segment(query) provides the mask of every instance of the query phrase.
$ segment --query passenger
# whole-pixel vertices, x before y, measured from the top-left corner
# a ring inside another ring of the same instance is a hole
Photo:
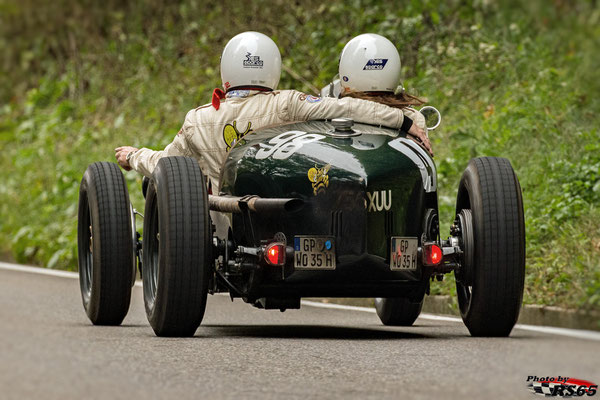
[[[241,138],[257,129],[294,122],[342,117],[351,118],[358,122],[381,125],[393,128],[410,127],[407,132],[426,141],[426,132],[420,127],[408,120],[400,109],[389,107],[375,102],[347,97],[343,99],[316,97],[292,90],[275,91],[281,75],[281,57],[277,45],[266,35],[256,32],[244,32],[232,38],[224,48],[221,58],[221,74],[224,90],[214,89],[212,102],[188,112],[182,127],[172,142],[164,150],[156,151],[145,148],[138,149],[130,146],[117,147],[115,156],[120,166],[127,170],[132,169],[146,176],[151,175],[160,158],[170,156],[189,156],[197,159],[202,170],[209,180],[209,192],[218,193],[220,172],[229,151]]]
[[[414,122],[422,129],[426,129],[424,116],[410,106],[423,105],[423,101],[416,97],[406,94],[403,89],[399,94],[394,93],[400,82],[401,63],[399,54],[394,44],[386,38],[380,35],[368,33],[357,36],[348,42],[341,53],[339,65],[339,73],[341,90],[340,97],[344,99],[348,97],[372,101],[392,107],[402,109],[406,117],[401,129],[410,134]],[[427,135],[413,135],[432,156],[433,152]]]

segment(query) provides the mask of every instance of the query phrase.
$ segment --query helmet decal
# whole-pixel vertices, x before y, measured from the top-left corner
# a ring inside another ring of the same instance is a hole
[[[243,67],[246,68],[263,68],[263,62],[258,55],[253,56],[250,52],[247,52],[245,57],[247,58],[243,61]]]
[[[375,59],[369,59],[365,66],[364,66],[363,70],[383,70],[388,60],[389,59],[377,58]]]

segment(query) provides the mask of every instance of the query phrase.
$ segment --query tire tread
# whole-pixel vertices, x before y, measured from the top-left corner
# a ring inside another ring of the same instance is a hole
[[[155,191],[150,190],[148,196],[158,195],[159,219],[165,226],[160,227],[161,237],[160,249],[165,251],[164,257],[160,255],[159,280],[156,298],[154,307],[147,308],[148,318],[156,334],[160,336],[192,336],[201,322],[205,310],[208,287],[208,275],[210,264],[210,248],[207,244],[209,237],[208,202],[203,176],[196,161],[186,157],[167,157],[160,160],[154,173],[154,181],[159,183]]]
[[[470,180],[470,199],[481,199],[480,210],[472,209],[475,232],[476,251],[475,274],[471,304],[467,312],[463,314],[463,320],[473,336],[508,336],[517,320],[521,304],[524,285],[525,255],[525,232],[522,199],[519,182],[509,161],[505,158],[489,157],[472,159],[461,181],[462,186],[465,179]],[[479,207],[471,203],[472,208]]]
[[[80,209],[83,201],[88,201],[93,218],[94,235],[97,242],[93,254],[93,276],[92,293],[89,303],[84,305],[91,321],[97,325],[119,325],[125,317],[129,309],[131,294],[133,256],[131,240],[132,236],[129,195],[124,177],[119,168],[116,164],[107,162],[97,162],[90,165],[84,175],[80,191]],[[88,245],[81,241],[77,245],[82,246]],[[88,230],[88,227],[79,226],[79,229]],[[82,262],[80,249],[80,272]]]

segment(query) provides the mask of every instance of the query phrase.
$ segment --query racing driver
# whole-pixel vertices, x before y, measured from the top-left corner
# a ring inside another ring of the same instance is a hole
[[[400,82],[401,63],[399,52],[394,44],[387,38],[377,34],[368,33],[359,35],[349,41],[345,46],[340,56],[339,67],[339,73],[341,90],[340,97],[352,97],[371,101],[402,109],[406,117],[421,127],[425,128],[425,117],[411,106],[424,104],[423,100],[405,93],[403,89],[400,93],[394,93]],[[433,154],[429,140],[424,140],[422,136],[413,134],[414,138],[428,150],[431,155]],[[405,125],[403,130],[410,132],[409,125]]]
[[[424,128],[425,124],[425,117],[411,106],[424,104],[423,100],[405,93],[403,88],[399,94],[394,93],[400,82],[400,55],[394,44],[386,37],[372,33],[365,33],[355,37],[346,44],[340,56],[339,72],[341,89],[340,98],[349,97],[372,101],[392,107],[400,108],[404,112],[405,118]],[[428,137],[424,138],[420,135],[411,135],[434,156]],[[408,120],[403,130],[411,133]]]
[[[172,142],[164,150],[156,151],[145,148],[138,149],[130,146],[117,147],[115,156],[122,167],[127,170],[133,169],[146,176],[151,175],[160,158],[170,156],[187,156],[194,157],[209,180],[208,184],[209,192],[218,193],[220,172],[226,158],[228,150],[245,135],[262,128],[294,122],[345,117],[351,118],[358,122],[401,129],[420,139],[430,151],[429,142],[425,131],[404,114],[402,110],[371,101],[348,97],[340,99],[316,97],[292,90],[276,90],[281,74],[281,57],[278,47],[271,38],[259,32],[245,32],[232,37],[223,50],[220,68],[224,91],[217,89],[213,92],[212,102],[188,112],[182,127]]]

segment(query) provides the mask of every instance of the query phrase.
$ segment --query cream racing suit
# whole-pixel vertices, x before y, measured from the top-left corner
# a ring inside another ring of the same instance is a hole
[[[160,158],[170,156],[189,156],[197,159],[204,174],[209,178],[213,193],[218,193],[221,168],[226,159],[228,150],[245,135],[262,128],[295,122],[343,117],[351,118],[358,122],[408,130],[413,120],[420,128],[425,128],[425,121],[422,115],[412,108],[402,110],[369,101],[347,97],[340,99],[327,97],[321,98],[290,90],[262,92],[245,90],[236,90],[228,92],[226,97],[216,106],[208,104],[189,111],[186,116],[183,126],[173,141],[163,151],[154,151],[147,148],[138,149],[129,159],[130,166],[139,173],[147,176],[151,175]],[[411,119],[405,120],[405,114]]]

